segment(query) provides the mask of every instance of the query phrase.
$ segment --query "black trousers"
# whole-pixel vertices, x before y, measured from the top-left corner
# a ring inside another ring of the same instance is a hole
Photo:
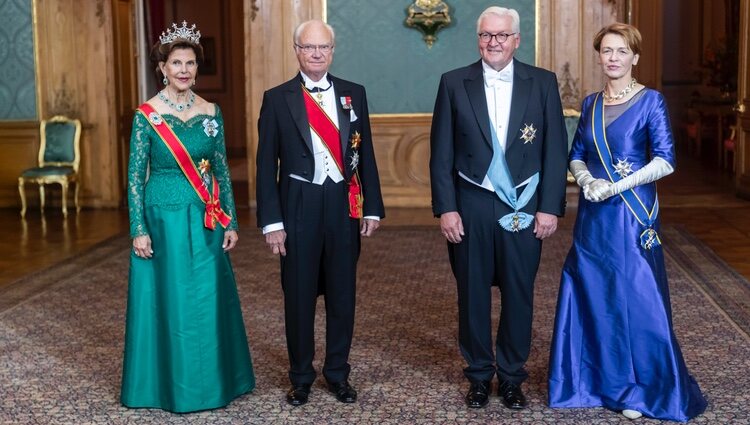
[[[322,186],[292,179],[289,184],[286,206],[285,228],[287,235],[285,246],[287,254],[281,258],[281,278],[284,296],[286,335],[290,365],[289,378],[293,384],[309,384],[315,380],[316,374],[312,364],[315,352],[314,329],[316,303],[318,294],[324,294],[326,313],[326,355],[322,373],[328,382],[341,382],[347,379],[351,368],[348,362],[354,324],[356,265],[360,250],[359,221],[348,216],[347,186],[342,182],[335,184],[328,178]]]
[[[512,210],[493,193],[459,178],[457,194],[459,211],[464,227],[465,235],[459,244],[448,244],[450,262],[458,286],[459,326],[459,343],[462,354],[468,365],[464,370],[465,376],[471,381],[490,381],[496,372],[501,381],[509,381],[519,384],[529,377],[524,367],[529,355],[531,343],[534,278],[538,269],[542,243],[533,233],[534,222],[528,228],[516,233],[506,231],[498,225],[498,219]],[[496,337],[495,352],[493,356],[491,328],[491,288],[494,284],[500,288],[501,302],[500,319]]]

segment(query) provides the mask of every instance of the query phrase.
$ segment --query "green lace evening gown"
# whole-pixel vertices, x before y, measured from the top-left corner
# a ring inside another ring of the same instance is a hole
[[[222,249],[224,230],[218,223],[214,231],[205,228],[203,222],[205,207],[189,183],[172,155],[144,117],[136,112],[131,139],[128,178],[128,193],[131,237],[150,235],[154,253],[151,259],[138,258],[131,252],[121,402],[127,407],[158,408],[176,412],[189,412],[225,406],[236,397],[254,389],[255,380],[235,280],[229,257]],[[215,116],[199,115],[185,122],[171,115],[162,116],[185,146],[196,165],[203,159],[208,159],[220,186],[220,202],[225,212],[233,217],[227,230],[237,230],[237,223],[229,173],[225,153],[223,120],[217,105]],[[205,125],[213,120],[218,131],[214,133]]]

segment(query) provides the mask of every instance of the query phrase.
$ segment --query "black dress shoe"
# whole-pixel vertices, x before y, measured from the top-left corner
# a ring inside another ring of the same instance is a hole
[[[328,387],[331,392],[335,395],[337,400],[343,403],[352,403],[356,402],[357,398],[357,393],[355,389],[350,385],[348,381],[345,381],[337,383],[328,383]]]
[[[469,408],[480,408],[484,407],[488,404],[491,381],[478,381],[471,383],[469,390],[465,397],[465,402]]]
[[[311,387],[311,384],[295,384],[288,392],[286,398],[288,403],[294,406],[299,406],[307,403]]]
[[[519,385],[513,383],[509,381],[505,381],[500,383],[498,390],[498,395],[503,399],[503,403],[507,408],[519,410],[524,409],[527,405],[526,399]]]

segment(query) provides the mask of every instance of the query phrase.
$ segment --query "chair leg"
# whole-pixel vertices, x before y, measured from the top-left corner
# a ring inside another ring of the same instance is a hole
[[[67,203],[68,185],[67,181],[65,181],[61,183],[62,191],[62,210],[64,217],[67,217]]]
[[[26,207],[26,203],[25,192],[24,183],[25,183],[23,178],[19,178],[18,183],[18,188],[21,200],[22,207],[21,211],[21,215],[23,219],[25,217]]]
[[[44,213],[45,203],[45,191],[44,186],[41,182],[39,185],[40,201],[40,207],[42,214]]]
[[[79,193],[80,183],[76,180],[75,185],[74,199],[77,215],[80,211],[79,198]]]

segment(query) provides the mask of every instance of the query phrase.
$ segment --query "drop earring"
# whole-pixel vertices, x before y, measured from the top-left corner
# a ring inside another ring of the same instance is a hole
[[[165,75],[162,81],[164,86],[166,86],[170,83],[169,82],[166,76]]]
[[[197,78],[193,80],[191,86],[195,86],[196,84]]]

